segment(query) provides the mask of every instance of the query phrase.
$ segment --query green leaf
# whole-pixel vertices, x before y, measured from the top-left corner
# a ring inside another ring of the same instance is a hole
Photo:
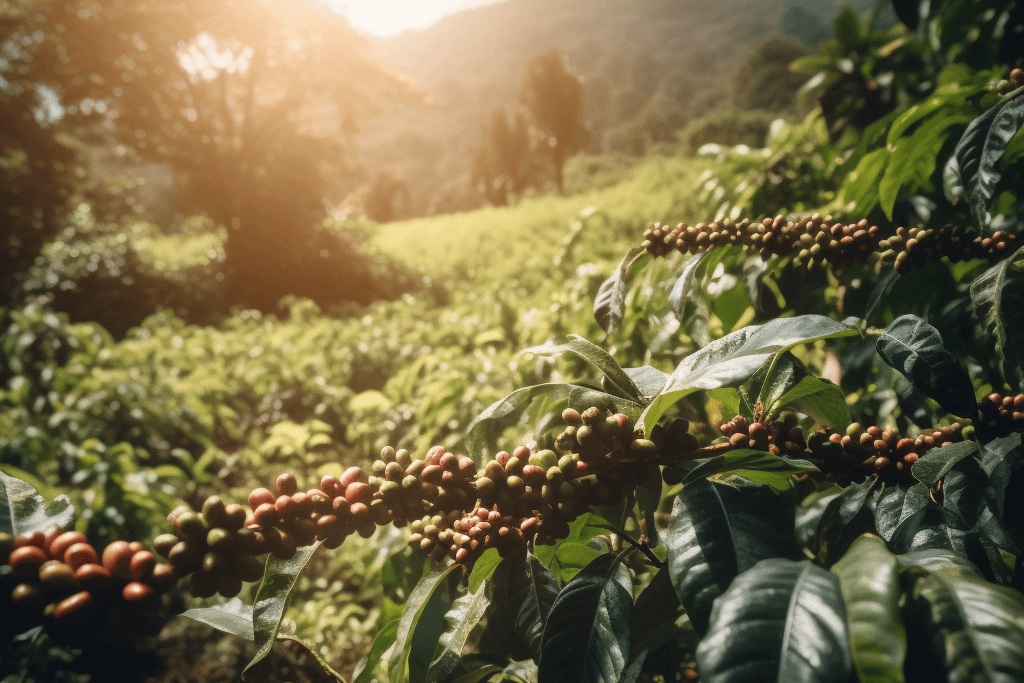
[[[591,406],[609,410],[614,413],[621,412],[628,415],[635,421],[643,411],[643,404],[603,392],[575,385],[569,393],[568,406],[582,412]]]
[[[775,412],[776,404],[780,398],[803,378],[807,376],[807,371],[799,361],[790,353],[772,355],[751,377],[746,386],[745,398],[748,404],[753,408],[759,401],[765,409],[765,416],[770,416]]]
[[[825,380],[810,376],[804,376],[800,382],[782,395],[776,403],[776,408],[781,409],[790,406],[814,419],[819,425],[837,430],[844,430],[851,422],[850,410],[844,393],[840,387]]]
[[[394,619],[382,627],[373,642],[365,664],[362,668],[357,667],[353,674],[354,678],[350,683],[371,683],[374,679],[374,673],[378,664],[387,650],[395,643],[400,622],[400,619]]]
[[[904,683],[903,668],[907,646],[906,636],[899,604],[902,593],[898,574],[896,557],[887,550],[883,541],[875,536],[865,535],[857,539],[846,554],[831,570],[837,575],[845,607],[853,663],[860,680],[875,683]]]
[[[278,633],[288,599],[301,573],[320,545],[319,541],[311,545],[300,547],[290,559],[282,560],[272,556],[268,558],[263,580],[256,596],[253,614],[254,637],[257,648],[256,654],[242,672],[242,677],[269,654]]]
[[[444,584],[454,570],[463,567],[454,563],[443,569],[432,572],[424,577],[413,591],[404,609],[396,634],[395,646],[388,663],[388,680],[392,683],[405,683],[409,680],[410,668],[410,658],[413,648],[417,627],[428,605],[438,589]]]
[[[698,667],[702,680],[735,683],[852,683],[855,679],[844,605],[835,578],[831,573],[808,562],[796,562],[780,559],[767,559],[740,575],[715,603],[707,636],[701,640],[696,653]]]
[[[887,146],[893,146],[903,134],[912,126],[941,108],[950,107],[950,108],[959,107],[965,101],[969,91],[958,83],[951,83],[940,86],[927,100],[911,106],[892,123],[886,141]]]
[[[569,523],[570,533],[552,546],[535,546],[534,552],[538,559],[549,568],[562,586],[574,577],[576,573],[600,555],[600,551],[587,545],[587,541],[597,536],[607,534],[610,529],[614,530],[606,519],[594,513],[585,513]]]
[[[844,50],[848,52],[857,47],[861,40],[861,36],[860,19],[856,11],[849,5],[843,5],[840,10],[833,19],[833,30],[836,38]]]
[[[978,446],[972,441],[964,441],[928,451],[912,466],[912,473],[917,480],[930,487],[943,478],[950,469],[963,458],[970,457],[979,452]]]
[[[253,607],[244,603],[236,597],[223,604],[210,607],[189,609],[180,615],[198,622],[206,624],[224,632],[244,638],[251,641],[255,638],[254,634]]]
[[[1001,175],[999,162],[1007,146],[1024,122],[1024,97],[1020,97],[1024,90],[1019,88],[969,124],[957,145],[954,154],[959,166],[961,179],[966,191],[976,223],[980,226],[985,225],[988,205]]]
[[[53,524],[65,529],[69,528],[74,519],[74,509],[66,495],[62,494],[56,497],[47,505],[37,490],[22,480],[7,475],[0,471],[0,531],[14,535],[44,530]]]
[[[643,397],[648,398],[656,396],[662,389],[669,378],[669,374],[647,365],[635,368],[624,368],[624,372],[628,375],[640,391]]]
[[[660,545],[659,533],[656,524],[656,514],[660,506],[663,488],[663,481],[660,471],[655,468],[651,468],[656,470],[646,482],[640,482],[636,487],[635,492],[638,509],[645,523],[644,529],[651,546]]]
[[[1020,277],[1018,263],[1024,252],[1023,247],[1011,257],[992,267],[970,285],[971,300],[986,328],[993,334],[996,351],[1002,356],[1003,376],[1009,379],[1006,369],[1007,364],[1016,369],[1019,374],[1024,373],[1024,354],[1019,350],[1024,348],[1024,277]]]
[[[899,273],[895,268],[890,267],[884,276],[880,278],[874,287],[869,298],[863,319],[868,320],[873,312],[881,301],[889,292],[900,277]]]
[[[904,586],[909,598],[905,610],[905,620],[915,626],[909,633],[906,671],[913,671],[917,680],[1012,682],[1024,680],[1024,593],[994,585],[981,578],[954,553],[935,552],[923,557],[899,558],[904,567]]]
[[[657,571],[649,584],[637,597],[634,615],[630,628],[631,638],[630,653],[640,653],[649,647],[655,649],[664,643],[659,641],[658,636],[667,629],[673,627],[677,619],[685,613],[673,586],[669,567],[662,567]]]
[[[427,680],[432,682],[444,679],[453,672],[462,659],[462,653],[471,632],[480,623],[491,602],[491,586],[487,583],[482,583],[473,592],[467,592],[456,599],[444,617],[447,627],[440,639],[441,654],[434,659],[427,672]]]
[[[604,553],[585,567],[559,594],[552,605],[543,634],[537,683],[618,683],[629,659],[630,634],[629,629],[634,607],[631,593],[617,580],[617,570],[623,556]]]
[[[948,412],[958,416],[967,417],[973,415],[976,409],[973,385],[966,370],[955,355],[944,347],[941,336],[937,330],[917,316],[907,314],[898,318],[889,325],[877,342],[876,350],[881,358],[890,366],[902,374],[926,395],[938,402]]]
[[[886,171],[890,158],[890,152],[886,149],[878,149],[863,155],[842,190],[845,203],[853,203],[855,208],[851,211],[856,215],[867,215],[879,201],[879,183]]]
[[[575,385],[563,383],[548,383],[518,389],[492,404],[476,417],[468,429],[467,444],[471,456],[479,456],[486,445],[494,441],[502,431],[516,421],[531,401],[539,397],[552,398],[556,400],[567,400]]]
[[[722,595],[735,577],[765,559],[778,557],[799,558],[793,535],[794,520],[782,501],[765,487],[752,485],[739,488],[720,482],[699,480],[683,487],[674,504],[669,525],[664,534],[668,553],[668,565],[673,586],[699,634],[706,630],[714,599]]]
[[[995,440],[985,445],[986,452],[984,463],[989,474],[990,485],[986,490],[986,498],[997,519],[1001,520],[1012,540],[1018,548],[1024,548],[1024,450],[1021,446],[1021,434],[1015,434],[1002,440]]]
[[[685,306],[690,297],[692,284],[698,268],[710,251],[705,251],[691,256],[687,259],[680,275],[673,285],[668,298],[668,303],[676,319],[682,323],[684,319]]]
[[[569,335],[567,340],[561,343],[553,342],[529,348],[522,352],[540,355],[559,355],[565,352],[572,352],[591,363],[604,374],[613,385],[625,396],[635,401],[642,402],[643,398],[642,394],[629,376],[619,365],[610,354],[596,345],[577,335]]]
[[[686,485],[711,476],[728,473],[740,476],[751,481],[767,485],[779,492],[787,490],[791,487],[790,477],[802,473],[819,471],[817,467],[805,460],[796,460],[778,456],[762,451],[743,449],[736,449],[720,455],[698,461],[698,465],[688,472],[682,483]]]
[[[512,631],[523,644],[533,661],[539,661],[544,627],[553,604],[559,592],[558,584],[554,576],[540,561],[535,555],[528,553],[525,557],[513,556],[510,561],[506,592],[512,615]]]
[[[649,259],[651,255],[642,247],[635,247],[628,252],[621,261],[614,274],[602,284],[594,301],[594,315],[599,325],[605,332],[610,333],[621,323],[624,308],[625,292],[637,267]]]
[[[868,479],[859,484],[849,486],[827,504],[819,523],[817,534],[817,557],[826,566],[830,566],[838,560],[861,534],[874,531],[874,513],[871,503],[871,496],[876,480]]]
[[[468,584],[468,588],[471,593],[475,593],[481,583],[491,578],[499,564],[503,561],[496,548],[489,548],[475,561],[473,567]]]
[[[949,548],[950,544],[944,526],[944,521],[941,507],[930,499],[928,486],[920,483],[909,487],[905,485],[886,487],[880,494],[875,507],[875,524],[880,536],[885,540],[890,550],[896,553],[908,553],[924,549]]]
[[[822,339],[856,335],[857,331],[853,327],[816,315],[805,315],[792,318],[778,318],[763,325],[746,327],[729,334],[685,358],[673,372],[662,391],[646,408],[640,422],[647,436],[667,409],[673,404],[693,392],[743,384],[773,353],[781,352],[800,344]]]

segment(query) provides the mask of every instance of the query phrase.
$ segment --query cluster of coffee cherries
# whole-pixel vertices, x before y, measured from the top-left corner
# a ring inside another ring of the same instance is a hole
[[[916,482],[911,473],[912,465],[929,450],[963,441],[973,435],[973,428],[956,422],[949,426],[936,428],[914,438],[902,437],[894,429],[852,423],[843,434],[830,429],[815,431],[806,438],[791,417],[768,424],[756,421],[750,422],[743,416],[737,416],[720,426],[720,430],[732,448],[750,448],[788,457],[808,460],[817,466],[821,473],[812,476],[844,486],[862,482],[871,475],[876,475],[882,482],[912,484]]]
[[[994,392],[979,400],[977,405],[980,416],[981,416],[978,429],[983,430],[986,438],[994,438],[1008,435],[1018,431],[1024,431],[1024,393],[1012,396]]]
[[[863,219],[856,223],[833,222],[831,217],[814,214],[809,217],[788,218],[780,215],[757,222],[744,219],[734,223],[730,219],[692,226],[680,222],[674,227],[656,224],[645,232],[643,246],[655,257],[664,256],[673,250],[694,254],[730,244],[758,249],[764,261],[775,255],[793,256],[795,264],[812,268],[826,262],[839,269],[847,267],[856,262],[864,262],[874,253],[884,262],[892,262],[899,273],[906,274],[913,268],[945,258],[955,261],[984,258],[993,263],[1010,254],[1018,247],[1018,236],[997,231],[989,236],[974,236],[961,226],[946,226],[942,228],[897,228],[894,235],[884,236],[880,228]]]
[[[1015,89],[1024,85],[1024,69],[1019,68],[1015,68],[1010,71],[1007,79],[1002,80],[997,83],[995,88],[1000,94],[1004,95]]]
[[[114,541],[98,553],[82,533],[52,526],[43,531],[28,532],[15,536],[0,533],[0,604],[7,602],[19,625],[43,625],[51,636],[63,643],[119,638],[131,632],[154,636],[167,619],[160,597],[181,578],[173,566],[157,562],[157,556],[137,542]]]
[[[191,593],[197,597],[206,598],[218,593],[226,597],[234,597],[241,591],[243,582],[255,582],[262,578],[264,565],[256,558],[272,549],[279,552],[283,546],[271,542],[272,535],[257,532],[245,526],[247,514],[243,506],[236,504],[226,504],[217,496],[212,496],[204,502],[201,512],[196,512],[187,507],[177,508],[167,517],[175,532],[158,536],[153,542],[156,552],[166,558],[180,577],[189,576]]]

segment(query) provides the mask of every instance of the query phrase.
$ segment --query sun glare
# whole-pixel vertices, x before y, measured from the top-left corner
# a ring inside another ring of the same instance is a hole
[[[397,34],[409,29],[421,29],[432,25],[447,16],[464,9],[495,3],[502,0],[332,0],[332,4],[360,31],[374,36],[385,37]]]

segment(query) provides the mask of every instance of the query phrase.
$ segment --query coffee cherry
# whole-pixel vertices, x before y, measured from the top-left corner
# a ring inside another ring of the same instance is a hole
[[[148,551],[143,550],[134,554],[129,563],[129,576],[136,581],[147,581],[152,574],[156,565],[156,558],[154,554]]]
[[[76,570],[81,566],[87,564],[97,564],[99,561],[98,556],[94,548],[89,543],[75,543],[66,550],[63,557],[63,561],[73,569]]]
[[[129,579],[129,567],[131,559],[134,554],[127,542],[121,541],[115,541],[107,546],[104,550],[102,556],[102,564],[114,577],[125,579]]]
[[[33,613],[37,612],[45,605],[47,597],[45,589],[39,583],[20,583],[13,590],[11,594],[11,599],[14,605],[29,613]]]
[[[179,541],[178,537],[173,534],[162,534],[153,539],[153,544],[154,548],[159,555],[166,558],[171,550]]]
[[[39,531],[35,531],[33,532],[27,532],[20,534],[16,537],[16,544],[18,548],[30,546],[37,547],[43,550],[45,542],[45,537],[43,533]]]
[[[38,573],[38,578],[43,587],[52,592],[63,592],[76,587],[75,572],[71,567],[58,560],[50,560],[40,566]]]
[[[265,488],[257,488],[252,491],[248,498],[249,507],[254,511],[259,507],[265,504],[272,504],[276,501],[276,497],[272,492]]]
[[[74,576],[77,583],[84,589],[94,593],[101,593],[109,588],[113,583],[113,578],[110,572],[104,566],[97,564],[86,564],[81,566],[75,571]]]
[[[26,545],[17,549],[10,554],[9,560],[14,576],[21,578],[35,578],[42,564],[47,561],[47,556],[45,552],[41,547],[34,545]]]
[[[298,491],[298,486],[296,478],[291,473],[283,473],[276,479],[276,488],[278,496],[290,496]]]
[[[95,600],[89,591],[81,591],[71,596],[64,599],[58,603],[54,611],[54,618],[59,622],[70,623],[68,622],[82,623],[95,606]]]

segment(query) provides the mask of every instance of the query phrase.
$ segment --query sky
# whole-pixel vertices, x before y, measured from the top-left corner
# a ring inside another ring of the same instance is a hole
[[[502,0],[330,0],[331,4],[349,19],[354,26],[363,33],[380,37],[395,35],[409,29],[420,29],[433,25],[443,18],[459,11],[483,5],[492,4]]]

